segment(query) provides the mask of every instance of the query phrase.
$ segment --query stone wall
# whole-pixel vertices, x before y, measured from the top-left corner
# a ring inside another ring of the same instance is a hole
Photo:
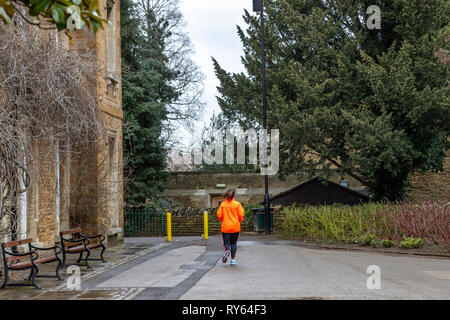
[[[37,180],[35,186],[38,190],[37,205],[36,230],[36,236],[37,240],[46,244],[51,244],[54,240],[57,233],[57,229],[55,213],[56,209],[55,199],[56,181],[56,170],[55,155],[50,151],[51,149],[46,148],[46,143],[52,143],[47,141],[45,142],[41,142],[38,146],[39,150],[40,176]]]
[[[81,227],[84,233],[91,234],[105,233],[109,244],[117,244],[123,240],[123,185],[122,126],[123,119],[121,85],[120,10],[120,1],[115,0],[110,17],[111,25],[106,26],[95,34],[89,30],[78,30],[72,34],[73,42],[69,43],[68,38],[61,32],[57,38],[60,44],[95,62],[97,68],[88,80],[93,93],[97,98],[97,103],[105,129],[98,142],[92,143],[88,142],[78,150],[62,151],[57,155],[54,141],[43,141],[36,147],[40,156],[38,168],[40,177],[34,181],[32,188],[26,193],[26,230],[20,237],[31,237],[36,241],[49,246],[59,241],[58,231],[70,228]],[[102,17],[107,17],[106,0],[98,0]],[[57,184],[60,188],[57,196]],[[59,156],[59,167],[56,163]],[[46,148],[53,151],[45,152]],[[47,148],[50,144],[54,148]]]
[[[162,196],[167,199],[171,199],[177,201],[181,206],[204,207],[208,207],[212,206],[211,197],[222,194],[229,188],[237,189],[236,200],[244,204],[254,204],[258,203],[264,199],[264,176],[256,172],[232,172],[194,171],[192,172],[172,172],[169,176],[165,190]],[[272,196],[294,187],[310,178],[308,175],[301,173],[296,175],[289,175],[285,179],[281,179],[278,175],[269,177],[269,195]],[[357,190],[363,189],[363,187],[359,182],[346,176],[348,187]],[[329,180],[339,183],[340,177],[336,176]]]
[[[171,172],[168,178],[166,188],[163,194],[163,198],[174,200],[183,206],[200,207],[210,207],[212,204],[212,197],[223,194],[228,188],[235,188],[237,191],[236,199],[244,204],[254,204],[258,203],[264,199],[264,177],[257,172],[232,172],[195,171],[191,172]],[[430,200],[444,202],[450,202],[450,152],[444,162],[444,171],[422,175],[417,174],[410,177],[411,185],[406,191],[406,200]],[[290,175],[283,179],[278,176],[269,176],[269,195],[272,196],[294,187],[310,178],[308,175],[300,173],[295,175]],[[347,183],[349,188],[355,190],[364,190],[364,186],[356,180],[346,176]],[[340,180],[340,176],[336,175],[329,179],[338,184]]]
[[[450,151],[444,161],[444,166],[443,164],[444,171],[435,173],[429,173],[425,175],[421,175],[417,174],[410,177],[411,182],[411,186],[407,188],[407,199],[412,200],[432,200],[442,202],[450,202]]]
[[[204,234],[204,219],[202,214],[198,214],[191,216],[176,216],[176,215],[172,217],[172,237],[181,236],[200,236]],[[221,224],[216,215],[216,210],[208,213],[208,235],[221,235],[220,227],[221,229]],[[274,233],[281,230],[282,217],[279,212],[275,212],[273,223],[273,227]],[[253,228],[248,226],[248,225],[244,220],[241,224],[241,232],[254,232]],[[167,236],[167,231],[166,229],[164,235]]]
[[[201,236],[204,232],[204,221],[203,215],[198,215],[194,216],[176,216],[172,217],[172,236]],[[220,234],[220,223],[215,215],[209,213],[208,218],[208,234],[213,235]],[[165,234],[167,236],[167,229]]]
[[[200,236],[204,234],[204,218],[202,213],[197,215],[189,216],[176,216],[176,215],[172,217],[172,236]],[[220,227],[221,229],[221,224],[216,215],[217,210],[213,210],[215,211],[208,212],[208,235],[217,235],[221,234]],[[251,231],[251,229],[247,228],[246,223],[241,223],[241,232]],[[167,228],[165,231],[165,235],[167,235]]]
[[[94,88],[105,129],[104,136],[95,147],[98,151],[89,161],[89,165],[94,166],[95,173],[84,182],[91,184],[93,193],[90,194],[94,203],[91,211],[79,219],[79,224],[91,233],[106,233],[109,244],[123,241],[123,158],[122,125],[123,118],[122,103],[121,80],[120,11],[120,2],[116,0],[109,16],[107,16],[107,0],[99,0],[99,7],[103,17],[107,18],[112,24],[106,25],[95,34],[87,30],[78,31],[74,40],[74,48],[81,54],[97,60],[97,73]],[[116,65],[111,66],[111,56],[112,61]]]

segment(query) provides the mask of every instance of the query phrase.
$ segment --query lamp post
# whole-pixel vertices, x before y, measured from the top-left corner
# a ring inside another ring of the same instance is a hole
[[[266,88],[265,65],[265,59],[264,36],[264,11],[263,0],[253,0],[253,12],[260,12],[261,30],[261,54],[262,88],[263,114],[263,126],[266,132],[267,130],[267,126],[266,103]],[[267,170],[265,170],[265,176],[264,174],[265,182],[265,194],[264,198],[265,210],[265,217],[266,233],[270,235],[270,208],[268,188],[268,179]],[[267,137],[264,137],[264,138],[266,142]]]

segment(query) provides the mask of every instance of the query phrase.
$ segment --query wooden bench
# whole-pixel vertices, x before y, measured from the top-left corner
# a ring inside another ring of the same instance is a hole
[[[63,266],[66,266],[67,258],[67,254],[79,254],[79,259],[78,257],[77,264],[84,260],[87,268],[91,268],[88,263],[88,260],[101,260],[102,262],[106,262],[103,256],[106,248],[102,242],[106,239],[105,235],[101,234],[93,236],[89,236],[82,234],[80,228],[66,230],[60,232],[61,244],[63,256]],[[89,258],[91,253],[90,249],[102,248],[99,259]],[[72,239],[67,239],[64,237],[68,235],[72,235]],[[83,259],[83,255],[86,251],[86,257]]]
[[[4,267],[5,278],[1,288],[3,288],[8,285],[12,286],[19,285],[25,285],[24,283],[20,284],[8,284],[9,276],[9,271],[12,270],[17,271],[31,269],[28,279],[31,280],[31,285],[38,289],[41,289],[35,282],[35,277],[55,277],[59,280],[63,280],[60,276],[59,271],[62,267],[62,261],[58,256],[61,252],[61,247],[57,246],[45,248],[36,247],[32,245],[33,239],[29,237],[29,239],[7,242],[2,244],[2,252]],[[56,276],[44,275],[39,275],[39,270],[38,266],[41,264],[51,263],[52,262],[58,262],[56,269]],[[16,253],[5,249],[14,247],[28,243],[28,252],[22,253]],[[53,254],[47,257],[39,258],[38,250],[47,251],[53,250]]]

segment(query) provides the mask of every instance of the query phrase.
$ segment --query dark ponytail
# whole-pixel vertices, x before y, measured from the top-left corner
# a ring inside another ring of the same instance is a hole
[[[229,199],[231,199],[235,197],[235,189],[228,189],[225,194],[225,197]]]

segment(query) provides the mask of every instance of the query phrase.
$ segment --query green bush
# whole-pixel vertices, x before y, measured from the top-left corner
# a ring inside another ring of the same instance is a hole
[[[380,219],[377,214],[377,210],[383,205],[379,204],[366,204],[359,206],[333,205],[325,206],[313,206],[289,207],[285,208],[281,211],[282,217],[282,231],[285,236],[297,238],[316,240],[355,242],[355,240],[364,242],[366,235],[371,234],[373,239],[381,238],[377,231],[377,226],[384,223],[383,219]]]
[[[418,247],[423,242],[427,242],[442,245],[450,252],[450,204],[442,204],[431,202],[421,202],[419,203],[369,203],[355,206],[339,205],[316,206],[306,205],[286,207],[281,210],[281,231],[285,237],[304,240],[319,241],[341,241],[351,243],[360,243],[364,245],[375,245],[379,243],[389,247],[404,240],[402,247]]]
[[[418,248],[420,247],[422,243],[422,239],[421,238],[417,238],[409,237],[400,242],[400,247],[405,248],[411,249],[412,248]]]
[[[384,239],[383,241],[382,239],[382,244],[383,246],[389,248],[387,247],[391,247],[395,244],[394,243],[393,241],[388,239]]]
[[[249,230],[253,230],[253,218],[252,209],[255,208],[261,208],[264,206],[257,204],[245,204],[244,206],[243,204],[244,212],[244,218],[242,223],[244,224],[248,231]]]
[[[377,243],[373,234],[368,234],[362,239],[361,243],[364,245],[370,245],[375,247]]]

